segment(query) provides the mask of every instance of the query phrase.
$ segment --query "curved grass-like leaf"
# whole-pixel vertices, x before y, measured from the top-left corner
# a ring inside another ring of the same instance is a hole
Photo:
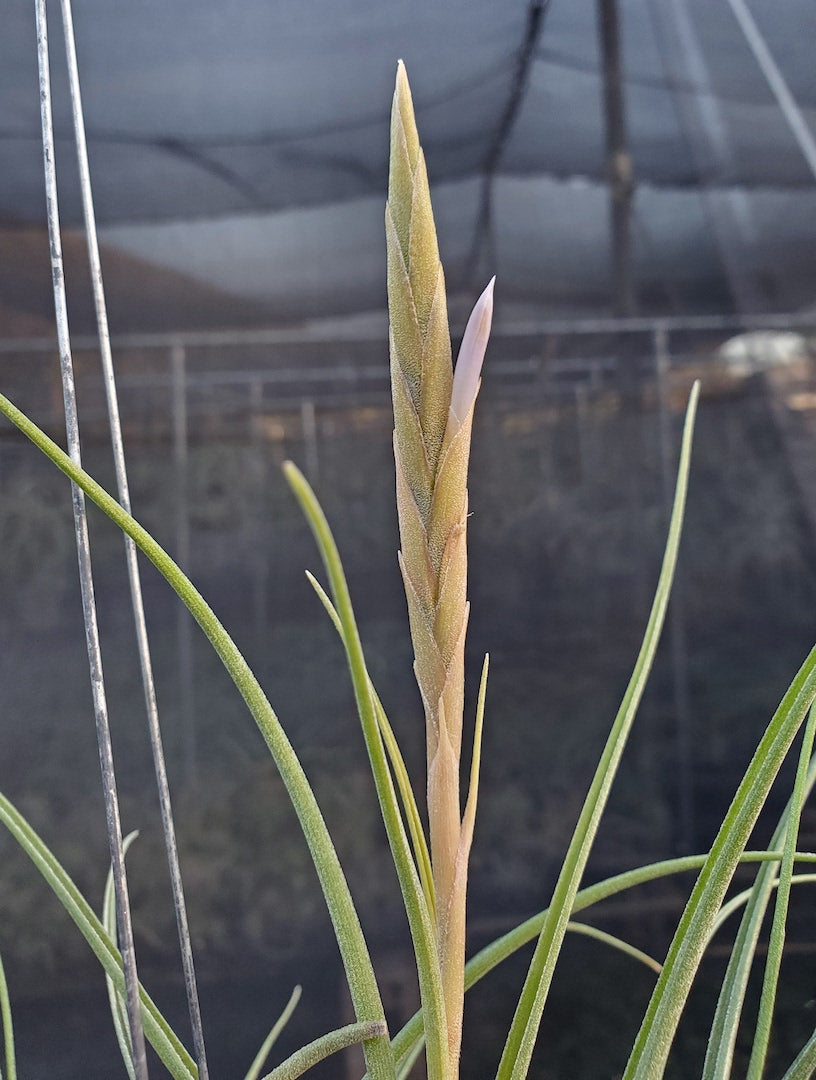
[[[424,1047],[424,1038],[417,1039],[411,1051],[404,1057],[400,1061],[397,1075],[399,1080],[407,1080],[415,1063],[423,1051]]]
[[[16,1058],[11,1008],[8,988],[1,956],[0,957],[0,1025],[2,1029],[6,1080],[16,1080]],[[4,1074],[0,1069],[0,1080]]]
[[[699,854],[662,861],[627,871],[596,883],[579,891],[576,897],[572,913],[576,914],[602,901],[644,883],[670,876],[697,871],[702,868],[708,856]],[[486,946],[467,963],[465,970],[465,990],[469,989],[505,960],[538,936],[549,912],[546,908]],[[421,1011],[415,1014],[394,1037],[392,1044],[397,1061],[398,1075],[402,1074],[403,1064],[422,1042],[423,1034],[422,1016]],[[783,854],[778,851],[747,851],[738,860],[743,864],[778,864]],[[797,852],[796,861],[816,864],[816,853]]]
[[[431,920],[436,919],[436,902],[430,855],[421,818],[405,763],[389,720],[379,697],[371,683],[371,690],[377,717],[378,725],[403,806],[415,860],[415,864]]]
[[[713,924],[739,859],[774,780],[816,694],[816,651],[814,647],[800,669],[774,715],[740,784],[681,918],[624,1074],[624,1080],[657,1080],[662,1077],[677,1026]]]
[[[136,1080],[125,1008],[125,1004],[110,975],[105,971],[105,979],[114,1030],[129,1080]],[[103,898],[102,923],[111,941],[117,941],[115,894],[113,872],[109,868]],[[133,831],[123,839],[123,857],[127,854],[128,849],[138,835],[138,831]]]
[[[11,833],[40,872],[83,935],[116,987],[117,993],[124,996],[125,988],[121,957],[101,923],[70,877],[34,830],[6,797],[0,794],[0,821]],[[140,994],[145,1034],[174,1080],[196,1080],[197,1070],[195,1063],[144,989],[140,987]]]
[[[769,900],[776,883],[777,866],[762,865],[747,898],[746,907],[737,932],[721,987],[709,1037],[701,1080],[726,1080],[730,1077],[738,1031],[750,972]],[[727,917],[727,904],[721,907],[709,933],[709,938],[717,931],[720,919]],[[774,847],[783,842],[785,832],[778,829],[771,842]]]
[[[633,672],[589,790],[560,872],[508,1036],[497,1073],[497,1080],[522,1080],[527,1074],[549,988],[577,891],[651,667],[664,620],[677,558],[688,480],[692,435],[700,386],[696,381],[691,392],[685,419],[677,481],[667,543],[653,604],[641,647]]]
[[[253,716],[275,761],[299,820],[317,871],[341,953],[355,1011],[360,1022],[378,1022],[385,1018],[375,976],[354,904],[326,825],[302,767],[272,707],[242,654],[202,596],[172,559],[143,527],[87,473],[73,462],[55,443],[5,397],[0,394],[0,411],[10,420],[131,538],[168,581],[196,619],[229,673]],[[382,1037],[366,1041],[365,1048],[367,1067],[378,1080],[395,1080],[395,1068],[388,1038]]]
[[[258,1080],[263,1066],[272,1048],[291,1017],[300,999],[302,991],[301,986],[296,985],[286,1006],[264,1041],[243,1080]]]
[[[570,920],[567,925],[567,931],[587,937],[609,946],[639,962],[659,975],[662,965],[653,957],[619,937],[591,925]]]
[[[414,949],[427,1036],[426,1056],[429,1080],[449,1080],[447,1028],[435,931],[407,838],[378,723],[376,707],[346,580],[337,548],[326,518],[308,482],[292,462],[283,465],[285,475],[309,523],[329,577],[335,609],[339,618],[357,705],[381,811],[402,893]]]
[[[753,887],[733,896],[722,906],[712,927],[709,937],[709,943],[722,926],[734,912],[745,906],[750,900],[753,894]],[[816,884],[816,874],[810,873],[808,874],[792,874],[791,879],[791,884]],[[777,889],[780,880],[776,877],[771,884],[771,890]]]
[[[766,863],[759,868],[735,939],[719,995],[708,1043],[702,1080],[726,1080],[730,1077],[738,1030],[750,973],[762,924],[776,881],[777,867]],[[782,815],[770,843],[772,849],[778,849],[785,843],[790,802]],[[816,757],[810,763],[806,782],[805,799],[816,785]],[[711,934],[715,932],[728,907],[738,899],[733,897],[720,911],[712,927]]]
[[[812,1080],[816,1069],[816,1032],[814,1032],[781,1080]]]
[[[792,795],[786,816],[787,820],[784,851],[777,885],[775,910],[769,940],[760,1004],[746,1080],[761,1080],[765,1068],[778,981],[784,947],[787,915],[802,808],[806,794],[808,766],[811,758],[816,728],[816,709],[812,705],[805,729]]]
[[[369,678],[370,691],[374,701],[379,728],[388,756],[391,768],[401,799],[413,850],[415,863],[432,921],[435,921],[435,895],[430,856],[421,818],[404,760],[392,728],[373,683]],[[306,571],[306,576],[328,614],[345,648],[345,631],[334,605],[320,583],[311,572]]]
[[[264,1076],[263,1080],[296,1080],[315,1065],[341,1050],[360,1043],[364,1044],[375,1038],[387,1036],[387,1026],[384,1021],[376,1022],[355,1023],[329,1033],[299,1049],[284,1062],[269,1073]]]
[[[464,853],[465,862],[468,858],[473,837],[478,800],[483,727],[489,664],[489,655],[485,654],[478,693],[468,792],[461,828],[460,851]]]

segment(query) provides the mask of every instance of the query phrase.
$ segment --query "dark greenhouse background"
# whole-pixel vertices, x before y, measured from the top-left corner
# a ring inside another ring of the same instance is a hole
[[[470,488],[471,618],[467,649],[469,717],[483,656],[491,652],[480,811],[472,860],[470,952],[545,906],[590,779],[638,651],[661,561],[685,404],[694,378],[703,383],[679,576],[657,660],[587,873],[591,881],[650,860],[707,849],[767,721],[814,640],[816,587],[816,67],[816,10],[805,0],[749,7],[774,68],[761,67],[730,0],[506,0],[144,3],[126,6],[77,0],[74,18],[134,512],[191,575],[254,666],[315,787],[352,885],[396,1026],[416,1008],[409,945],[340,646],[302,571],[319,569],[319,556],[279,468],[290,457],[309,475],[337,532],[372,672],[418,784],[424,740],[396,554],[383,231],[389,108],[397,57],[405,58],[429,168],[455,339],[481,286],[495,272],[497,309],[475,424]],[[144,564],[145,599],[213,1076],[242,1075],[297,981],[305,994],[279,1055],[351,1018],[328,916],[286,793],[253,722],[213,653],[162,579]],[[4,421],[0,448],[0,788],[32,821],[98,908],[108,860],[67,483]],[[33,4],[9,0],[0,48],[0,389],[59,441],[65,440],[43,191]],[[98,969],[84,942],[12,839],[0,835],[0,944],[14,1001],[21,1077],[99,1080],[122,1073]],[[95,511],[90,522],[100,626],[124,825],[141,833],[128,859],[141,975],[186,1038],[184,1007],[120,535]],[[612,1078],[622,1070],[654,977],[595,942],[576,937],[566,947],[531,1074],[537,1080]],[[58,177],[85,466],[110,489],[115,485],[85,252],[59,11],[49,4]],[[795,895],[772,1069],[780,1074],[814,1027],[814,924],[805,890]],[[474,991],[466,1016],[463,1080],[491,1076],[526,967],[526,953]],[[664,953],[691,884],[677,877],[606,904],[591,921],[658,955]],[[713,945],[679,1034],[670,1077],[698,1076],[728,930]],[[359,1077],[357,1057],[312,1075]],[[816,815],[806,809],[800,848],[816,846]],[[788,775],[772,795],[771,816],[784,806]]]

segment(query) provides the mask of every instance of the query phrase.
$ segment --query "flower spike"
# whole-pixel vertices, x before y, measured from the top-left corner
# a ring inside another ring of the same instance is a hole
[[[392,110],[389,190],[386,219],[390,343],[397,497],[401,548],[399,563],[405,586],[415,658],[414,669],[424,707],[426,725],[428,818],[436,914],[437,944],[442,980],[449,1059],[445,1080],[458,1077],[464,989],[465,914],[468,855],[472,830],[471,814],[463,825],[459,791],[464,697],[464,645],[469,609],[466,594],[467,475],[473,410],[492,317],[493,281],[483,290],[468,323],[453,375],[445,290],[423,153],[419,143],[408,81],[400,61]]]

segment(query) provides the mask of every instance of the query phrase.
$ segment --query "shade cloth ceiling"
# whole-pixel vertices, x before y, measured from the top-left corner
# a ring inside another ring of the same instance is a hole
[[[136,4],[76,0],[74,14],[96,206],[104,244],[267,308],[277,316],[378,309],[383,301],[382,215],[387,167],[388,117],[396,58],[406,60],[435,197],[443,256],[453,288],[470,289],[496,271],[503,300],[550,310],[599,310],[610,304],[609,229],[601,68],[595,0],[411,0],[149,0]],[[633,207],[634,265],[640,305],[652,311],[739,306],[779,310],[809,305],[816,290],[816,185],[726,0],[619,0],[626,120],[636,185]],[[44,213],[33,2],[5,0],[0,52],[0,221],[7,226],[42,224]],[[808,0],[769,5],[752,0],[751,10],[807,123],[816,131],[816,7]],[[61,214],[67,226],[81,223],[59,6],[51,0],[49,14]]]

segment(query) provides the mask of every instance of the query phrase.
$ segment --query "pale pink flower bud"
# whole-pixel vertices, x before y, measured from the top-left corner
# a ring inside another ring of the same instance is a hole
[[[451,410],[455,417],[458,427],[462,424],[471,410],[477,391],[483,362],[491,327],[493,307],[494,276],[477,301],[469,318],[458,355],[453,379],[451,397]]]

